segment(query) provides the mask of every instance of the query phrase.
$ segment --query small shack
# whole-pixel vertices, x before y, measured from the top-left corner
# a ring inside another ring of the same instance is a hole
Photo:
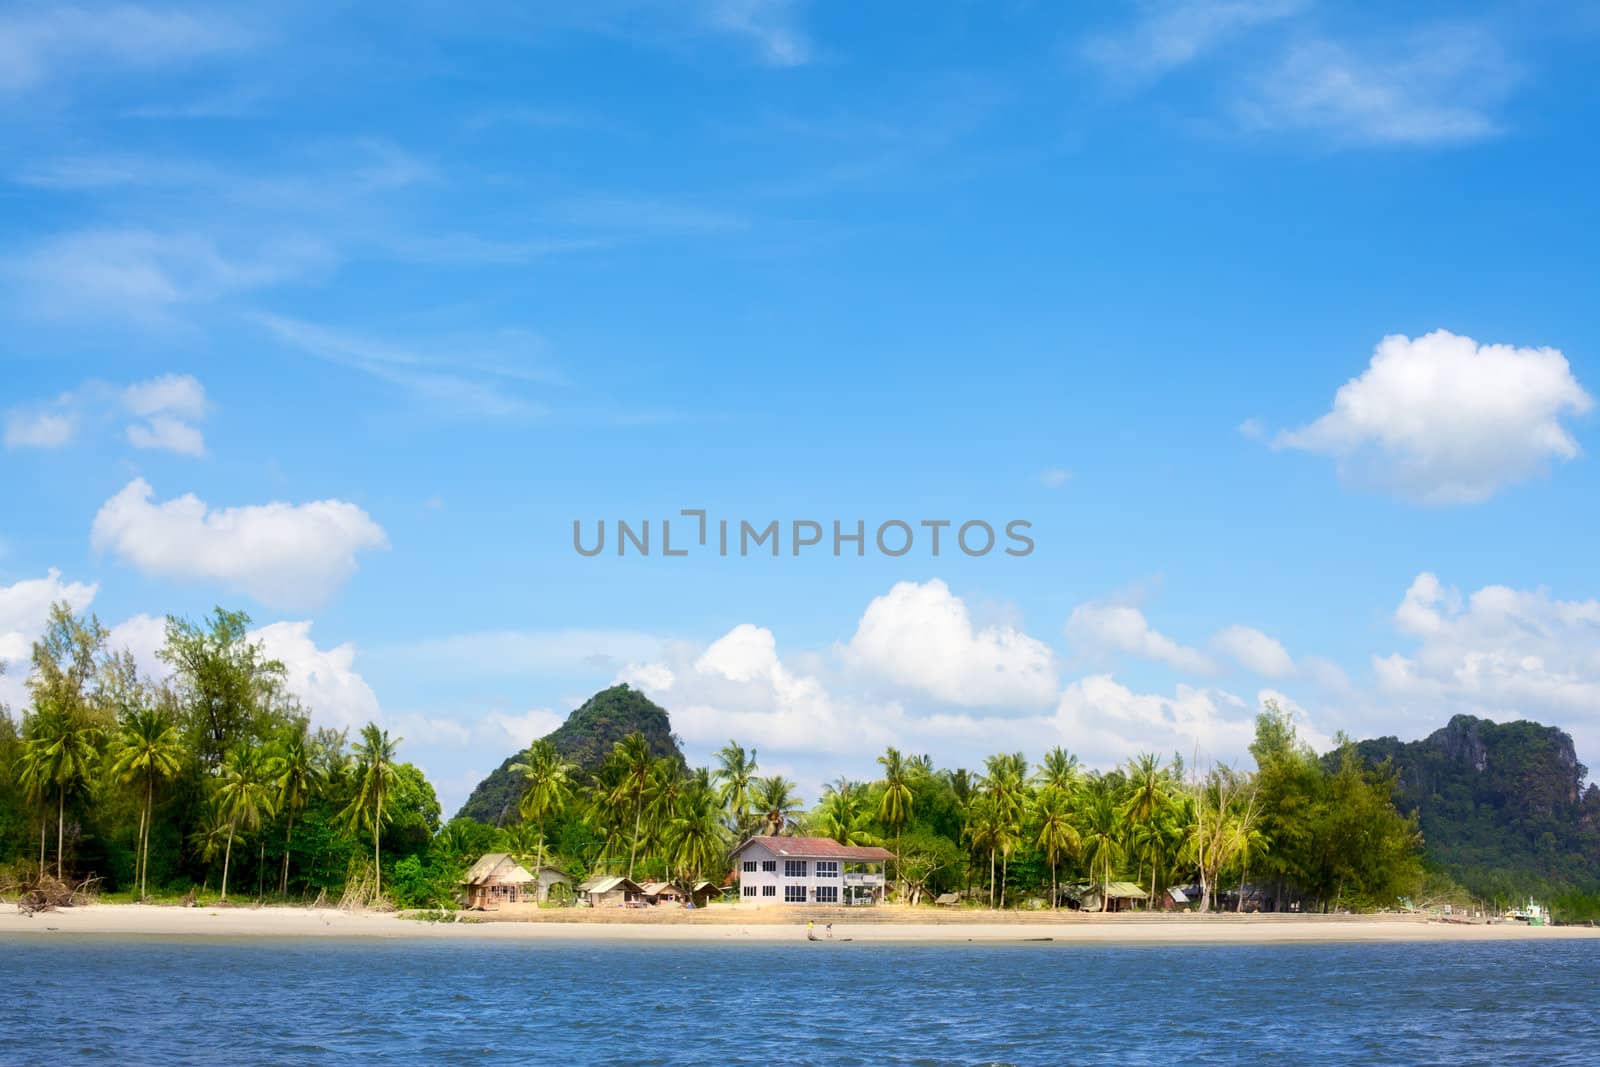
[[[679,906],[683,904],[686,898],[684,891],[677,885],[670,882],[653,881],[643,883],[640,888],[647,904],[659,906]]]
[[[534,875],[519,864],[506,853],[488,853],[481,857],[469,870],[463,880],[465,906],[470,909],[493,909],[503,905],[530,902],[535,898],[537,881]]]
[[[1113,881],[1104,886],[1104,894],[1102,898],[1102,886],[1097,883],[1077,883],[1064,888],[1069,905],[1079,910],[1093,912],[1107,911],[1112,912],[1128,910],[1136,903],[1148,900],[1148,893],[1133,882]]]
[[[642,886],[623,876],[597,876],[586,881],[579,886],[579,897],[587,907],[642,907],[646,905]]]

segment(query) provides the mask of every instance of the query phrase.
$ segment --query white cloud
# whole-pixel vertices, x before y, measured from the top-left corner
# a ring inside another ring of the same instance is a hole
[[[1075,608],[1066,625],[1066,635],[1070,644],[1090,652],[1120,652],[1163,663],[1182,671],[1211,673],[1216,667],[1202,651],[1184,645],[1152,628],[1141,610],[1131,606],[1104,602],[1088,602]]]
[[[131,425],[127,428],[127,437],[130,444],[139,449],[162,450],[202,458],[206,453],[203,435],[197,428],[181,420],[165,416],[159,416],[144,422]]]
[[[203,419],[208,409],[204,387],[191,374],[169,374],[117,388],[94,379],[44,405],[14,409],[7,415],[6,442],[8,447],[61,447],[73,441],[82,422],[96,423],[133,415],[140,420],[125,427],[125,437],[135,448],[164,450],[195,456],[205,455],[204,435],[192,422]]]
[[[76,420],[71,414],[46,411],[13,410],[7,413],[4,439],[7,449],[24,448],[58,448],[70,443],[76,434]]]
[[[517,749],[524,749],[535,740],[548,735],[560,727],[566,716],[545,708],[533,708],[519,714],[496,712],[487,716],[484,721],[495,729]]]
[[[29,699],[25,685],[26,677],[31,668],[32,643],[43,634],[52,604],[65,601],[75,613],[88,610],[98,590],[98,584],[62,581],[59,570],[51,567],[43,578],[22,580],[0,588],[0,662],[6,669],[0,676],[0,702],[18,708],[26,705]]]
[[[211,581],[246,593],[273,607],[315,606],[325,601],[355,570],[357,552],[388,547],[384,531],[360,507],[335,499],[296,505],[282,503],[213,509],[191,494],[159,504],[152,502],[153,488],[140,477],[104,504],[94,519],[91,540],[97,551],[108,551],[147,574],[173,579]]]
[[[1256,707],[1229,693],[1179,684],[1172,696],[1135,692],[1107,675],[1093,675],[1071,682],[1062,694],[1050,727],[1058,739],[1092,765],[1110,766],[1139,752],[1178,753],[1189,761],[1197,752],[1202,761],[1215,760],[1236,764],[1244,759],[1254,735]]]
[[[1059,468],[1051,468],[1041,472],[1039,476],[1040,483],[1046,487],[1054,489],[1063,487],[1072,479],[1072,472],[1068,470]]]
[[[1130,28],[1089,38],[1082,52],[1113,80],[1126,83],[1149,82],[1190,63],[1229,40],[1253,28],[1290,17],[1308,8],[1310,0],[1148,0],[1140,5],[1142,15]]]
[[[132,4],[86,6],[64,3],[25,6],[0,16],[0,93],[14,93],[34,88],[50,80],[68,80],[83,67],[92,65],[96,72],[152,70],[238,49],[249,43],[248,35],[215,12],[199,15],[171,9],[158,9]]]
[[[1337,390],[1332,410],[1304,428],[1279,434],[1274,445],[1336,457],[1343,475],[1374,481],[1427,504],[1474,503],[1540,472],[1552,460],[1573,460],[1581,450],[1561,419],[1589,412],[1593,401],[1576,380],[1564,355],[1556,349],[1488,345],[1440,329],[1417,339],[1394,334],[1380,342],[1366,371]]]
[[[1054,655],[1045,644],[1010,626],[994,625],[976,629],[963,599],[953,595],[943,581],[933,580],[926,583],[902,582],[869,604],[843,653],[847,661],[862,669],[945,702],[967,706],[1003,707],[1040,706],[1051,701],[1057,684]]]
[[[1212,645],[1218,651],[1232,658],[1248,670],[1267,678],[1281,678],[1295,673],[1295,665],[1290,655],[1279,641],[1257,629],[1235,624],[1220,631],[1212,638]]]
[[[19,278],[28,294],[27,308],[51,316],[123,319],[147,326],[168,326],[182,307],[281,283],[325,268],[332,258],[323,242],[309,238],[273,237],[232,246],[207,233],[127,228],[82,230],[53,236],[5,263],[7,270]]]
[[[166,619],[141,612],[110,628],[107,639],[107,647],[113,650],[122,650],[131,654],[141,675],[159,681],[171,676],[171,667],[156,655],[165,643]]]
[[[808,36],[797,21],[795,0],[709,0],[705,9],[707,22],[713,29],[746,39],[754,45],[762,62],[775,67],[792,67],[804,65],[812,59],[812,47]]]
[[[1237,117],[1246,128],[1271,131],[1300,130],[1347,143],[1426,145],[1477,140],[1501,132],[1493,112],[1515,83],[1515,71],[1502,55],[1495,37],[1485,32],[1454,30],[1414,35],[1397,45],[1380,43],[1352,49],[1331,41],[1312,41],[1290,49],[1279,63],[1256,78],[1237,104]]]
[[[253,631],[250,636],[260,643],[265,654],[285,664],[285,685],[312,714],[314,723],[335,728],[356,730],[369,721],[378,721],[383,715],[376,694],[354,667],[356,651],[354,644],[344,643],[329,649],[318,648],[311,636],[312,621],[277,622]]]

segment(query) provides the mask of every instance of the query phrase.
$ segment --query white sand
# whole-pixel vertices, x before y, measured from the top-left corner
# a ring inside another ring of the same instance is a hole
[[[92,905],[23,916],[11,904],[0,905],[0,938],[74,935],[233,938],[354,938],[728,943],[804,941],[806,915],[769,908],[756,913],[734,908],[714,908],[698,912],[643,913],[537,912],[533,921],[418,922],[390,914],[286,907],[190,908],[137,905]],[[857,942],[1020,943],[1047,940],[1055,944],[1293,943],[1544,940],[1600,937],[1600,927],[1529,927],[1525,924],[1459,925],[1403,916],[1185,915],[987,915],[983,913],[936,913],[889,908],[872,915],[818,916],[817,935],[824,936],[824,921],[833,920],[833,937]]]

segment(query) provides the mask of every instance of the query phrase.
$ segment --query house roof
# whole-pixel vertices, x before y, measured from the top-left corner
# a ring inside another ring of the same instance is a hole
[[[653,881],[640,884],[641,890],[647,895],[653,896],[658,895],[667,890],[676,890],[677,888],[673,883],[662,881]]]
[[[471,867],[463,879],[463,884],[470,885],[499,884],[525,884],[535,880],[535,876],[513,860],[508,853],[486,853]]]
[[[895,858],[892,852],[879,847],[843,845],[829,838],[808,837],[755,836],[748,839],[734,851],[735,855],[754,845],[759,845],[777,856],[786,858],[829,859],[879,862]]]
[[[604,894],[618,889],[640,891],[640,886],[624,876],[612,876],[584,883],[584,892]]]

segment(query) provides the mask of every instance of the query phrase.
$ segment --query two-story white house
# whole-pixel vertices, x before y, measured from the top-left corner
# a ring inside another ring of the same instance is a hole
[[[894,854],[882,848],[842,845],[828,838],[812,837],[754,836],[745,841],[733,853],[734,869],[740,885],[740,902],[746,904],[783,904],[837,906],[877,904],[884,900],[884,865]]]

